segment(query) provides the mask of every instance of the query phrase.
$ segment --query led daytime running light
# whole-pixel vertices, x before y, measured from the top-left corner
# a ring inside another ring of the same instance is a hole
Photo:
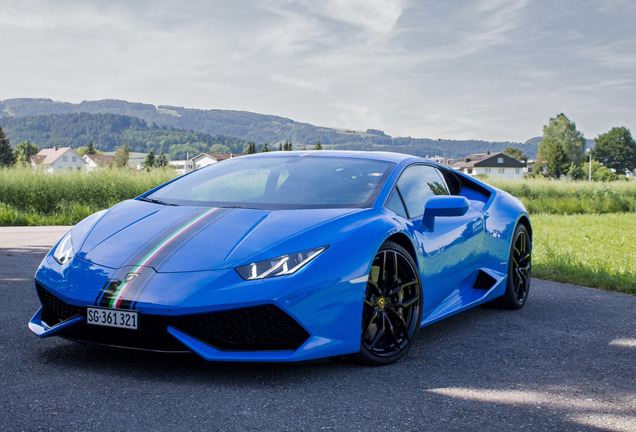
[[[56,248],[53,254],[54,259],[60,264],[64,264],[70,260],[74,254],[70,230],[62,239]]]
[[[237,271],[242,278],[246,280],[252,280],[293,274],[324,251],[328,247],[320,247],[286,255],[271,259],[250,264],[236,268]]]

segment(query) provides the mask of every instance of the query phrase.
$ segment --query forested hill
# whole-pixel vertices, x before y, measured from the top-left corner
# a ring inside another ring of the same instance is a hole
[[[153,124],[218,136],[235,137],[261,144],[265,142],[272,144],[287,140],[293,141],[295,148],[311,148],[320,140],[324,148],[398,151],[423,156],[440,155],[449,158],[455,158],[474,153],[503,151],[508,146],[518,147],[531,157],[536,155],[538,147],[535,141],[530,140],[526,143],[506,142],[491,142],[472,140],[439,140],[423,138],[398,137],[394,138],[378,130],[356,131],[320,127],[305,123],[300,123],[286,118],[240,111],[187,109],[182,107],[160,106],[116,100],[87,101],[77,104],[53,101],[49,99],[11,99],[0,102],[0,124],[4,125],[8,118],[42,116],[78,113],[103,114],[115,114],[139,118],[143,120],[149,125]]]
[[[96,149],[103,151],[113,151],[118,147],[126,143],[133,151],[146,153],[151,150],[158,155],[161,151],[169,155],[171,160],[184,159],[188,153],[192,157],[202,152],[229,153],[241,154],[249,142],[238,138],[218,136],[197,132],[190,132],[166,126],[149,125],[143,120],[135,117],[111,114],[72,113],[74,114],[44,115],[29,117],[10,117],[0,118],[0,124],[14,147],[20,142],[29,141],[40,148],[63,147],[69,146],[75,148],[86,146],[92,141]]]

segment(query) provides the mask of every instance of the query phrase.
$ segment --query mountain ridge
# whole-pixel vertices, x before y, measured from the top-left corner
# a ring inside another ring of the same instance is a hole
[[[0,124],[7,118],[32,117],[78,113],[122,115],[142,119],[151,127],[156,126],[173,128],[188,132],[208,134],[212,136],[235,137],[240,140],[253,141],[258,144],[266,143],[275,144],[289,140],[293,142],[296,148],[312,148],[319,140],[324,148],[356,150],[373,150],[394,151],[423,156],[442,156],[448,158],[457,158],[473,153],[482,153],[488,150],[492,152],[503,151],[507,146],[518,147],[532,159],[538,151],[537,138],[532,138],[524,143],[504,141],[500,142],[477,140],[458,140],[400,137],[392,137],[377,129],[358,131],[317,126],[278,116],[241,111],[213,109],[205,110],[165,105],[156,105],[113,99],[75,103],[65,102],[42,98],[20,98],[0,101]]]

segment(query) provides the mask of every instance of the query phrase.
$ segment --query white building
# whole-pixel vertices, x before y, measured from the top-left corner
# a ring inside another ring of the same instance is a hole
[[[170,161],[168,162],[169,166],[174,167],[177,174],[182,175],[189,172],[193,171],[195,169],[194,166],[192,159],[188,159],[190,160],[180,160]]]
[[[231,158],[236,157],[232,154],[210,153],[202,153],[190,159],[194,164],[194,169],[198,169],[208,165],[222,161]]]
[[[105,167],[112,167],[114,162],[114,157],[106,155],[91,155],[87,154],[82,157],[87,171],[93,171],[98,168]]]
[[[169,161],[169,165],[175,167],[176,172],[181,175],[193,171],[211,164],[219,162],[228,159],[240,156],[240,155],[213,153],[202,153],[188,160],[181,160]]]
[[[202,153],[188,160],[182,160],[170,161],[168,165],[175,167],[176,172],[181,175],[220,161],[240,156],[240,155],[213,153]]]
[[[440,155],[436,155],[431,157],[428,155],[426,155],[425,158],[441,164],[445,164],[447,163],[447,159],[444,157]]]
[[[450,164],[450,166],[462,172],[471,176],[480,175],[484,175],[493,178],[514,179],[523,180],[524,170],[526,164],[510,157],[502,153],[497,153],[491,154],[487,152],[483,154],[472,154],[458,160]]]
[[[65,147],[61,148],[55,147],[54,148],[44,149],[34,156],[31,157],[31,165],[35,168],[39,168],[49,173],[62,170],[81,170],[84,166],[84,160],[71,147]]]

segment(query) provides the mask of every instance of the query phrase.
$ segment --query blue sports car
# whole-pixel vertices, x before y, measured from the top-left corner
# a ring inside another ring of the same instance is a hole
[[[522,308],[528,297],[531,267],[532,231],[527,212],[521,202],[509,194],[449,168],[418,157],[392,153],[324,151],[280,152],[239,157],[208,166],[89,217],[70,230],[46,256],[35,274],[35,286],[42,305],[28,325],[39,337],[57,336],[82,342],[167,352],[192,352],[210,361],[296,361],[347,355],[367,364],[389,364],[405,355],[421,327],[483,303],[510,309]]]

